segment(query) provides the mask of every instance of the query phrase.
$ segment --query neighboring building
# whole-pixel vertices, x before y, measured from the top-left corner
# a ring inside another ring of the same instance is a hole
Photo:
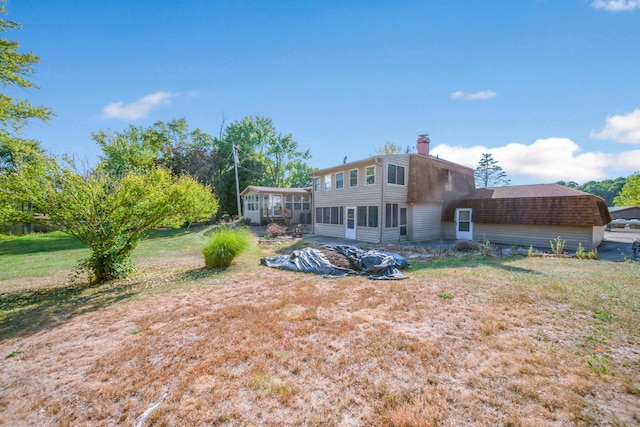
[[[241,194],[243,201],[243,216],[251,219],[252,223],[256,224],[265,225],[272,222],[282,223],[287,225],[296,224],[307,224],[311,223],[311,188],[276,188],[270,187],[248,186]]]
[[[612,220],[621,219],[629,220],[636,219],[640,219],[640,206],[624,206],[622,207],[609,207],[609,212]]]
[[[554,184],[475,189],[473,169],[430,156],[428,138],[422,136],[418,141],[418,154],[381,155],[317,171],[313,174],[313,230],[315,234],[374,243],[387,243],[403,241],[422,241],[438,239],[465,239],[526,246],[549,246],[549,241],[559,236],[566,241],[566,249],[576,249],[579,242],[587,250],[597,247],[604,238],[604,226],[611,221],[604,200],[593,195]]]

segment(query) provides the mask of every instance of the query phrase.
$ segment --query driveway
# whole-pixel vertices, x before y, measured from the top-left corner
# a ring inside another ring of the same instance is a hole
[[[598,255],[600,259],[612,261],[634,260],[634,255],[632,249],[633,242],[636,240],[640,240],[640,230],[615,229],[611,231],[605,231],[604,236],[604,240],[598,248]],[[640,260],[640,252],[635,259]]]

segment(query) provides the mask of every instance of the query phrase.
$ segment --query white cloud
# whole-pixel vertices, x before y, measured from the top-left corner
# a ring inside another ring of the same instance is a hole
[[[139,100],[129,104],[125,104],[121,101],[108,104],[103,109],[103,118],[109,119],[113,118],[122,120],[131,121],[146,117],[151,111],[161,105],[167,105],[171,104],[171,99],[178,96],[178,93],[174,93],[159,91],[158,92],[145,96],[140,99]]]
[[[638,109],[628,114],[611,116],[607,118],[604,129],[599,132],[592,131],[589,135],[593,138],[611,140],[623,143],[634,144],[640,144],[640,109]]]
[[[618,153],[615,158],[613,164],[614,168],[618,170],[625,171],[632,171],[630,172],[640,171],[640,150],[633,150],[631,151]]]
[[[483,146],[463,147],[456,147],[443,144],[432,148],[431,153],[447,160],[468,166],[475,169],[483,153],[491,153],[493,158],[498,161],[500,165],[514,184],[523,181],[537,183],[555,182],[560,180],[582,182],[607,179],[606,169],[611,167],[626,171],[629,165],[633,171],[633,164],[627,165],[622,162],[623,157],[600,152],[582,153],[579,145],[567,138],[548,138],[535,140],[531,145],[517,143],[511,143],[501,147],[488,148]],[[637,162],[640,167],[640,158]]]
[[[640,0],[595,0],[591,3],[591,7],[599,9],[604,9],[608,11],[614,12],[618,12],[623,11],[632,10],[636,8],[640,8]]]
[[[462,91],[456,91],[450,94],[451,99],[461,99],[470,101],[473,100],[484,100],[492,98],[498,95],[495,91],[487,90],[486,91],[482,91],[475,93],[466,93]]]

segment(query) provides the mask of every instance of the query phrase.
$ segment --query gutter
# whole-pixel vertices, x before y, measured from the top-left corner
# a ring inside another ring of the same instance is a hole
[[[382,244],[384,217],[384,185],[385,187],[384,177],[385,173],[384,168],[384,162],[382,158],[378,157],[375,162],[376,166],[381,166],[381,194],[379,210],[380,210],[379,219],[380,219],[379,226],[380,229],[379,234],[379,239],[378,244]]]

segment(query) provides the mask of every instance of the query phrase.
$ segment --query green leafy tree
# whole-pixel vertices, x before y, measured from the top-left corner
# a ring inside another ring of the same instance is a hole
[[[481,188],[484,188],[502,185],[509,185],[510,181],[507,177],[506,172],[498,165],[498,161],[494,159],[490,153],[483,153],[478,165],[474,172],[475,181],[477,186]]]
[[[210,217],[217,211],[218,203],[210,190],[187,176],[176,176],[162,168],[152,168],[116,176],[105,170],[79,174],[71,161],[61,165],[53,159],[47,158],[40,162],[20,165],[15,173],[0,175],[0,200],[7,201],[9,206],[17,206],[26,201],[32,203],[38,208],[33,210],[48,217],[47,224],[75,237],[91,248],[91,256],[81,264],[91,273],[90,280],[97,283],[127,276],[132,270],[131,253],[146,232],[157,227],[178,227],[187,222]],[[45,223],[45,217],[16,209],[0,212],[5,217],[0,219],[36,223]]]
[[[255,117],[248,117],[227,126],[217,145],[219,157],[221,162],[217,188],[220,188],[220,199],[223,212],[235,214],[237,209],[236,205],[235,180],[233,158],[233,145],[237,148],[239,164],[239,185],[241,189],[249,185],[256,185],[276,187],[308,186],[311,182],[311,175],[303,176],[313,170],[305,162],[311,157],[309,150],[300,151],[297,144],[291,134],[283,135],[277,132],[271,119],[260,116]]]
[[[614,206],[640,206],[640,173],[635,173],[627,178],[625,183],[620,192],[618,196],[615,197],[614,202]]]
[[[20,136],[22,128],[31,120],[49,120],[53,114],[49,108],[43,105],[35,106],[27,100],[15,98],[4,92],[8,89],[15,89],[19,93],[24,93],[24,90],[38,87],[28,78],[34,71],[34,64],[39,63],[39,58],[32,53],[22,53],[18,51],[20,44],[16,41],[0,38],[0,80],[5,90],[0,95],[0,173],[7,173],[14,169],[17,161],[33,161],[42,151],[37,142],[25,139]],[[4,33],[20,29],[21,25],[10,20],[0,19],[0,30]],[[6,15],[5,1],[0,1],[0,15]]]
[[[557,183],[568,187],[593,194],[604,199],[608,206],[614,206],[614,198],[618,195],[625,184],[627,178],[623,177],[617,177],[619,178],[600,181],[590,181],[580,185],[572,181],[571,182],[559,181]]]

